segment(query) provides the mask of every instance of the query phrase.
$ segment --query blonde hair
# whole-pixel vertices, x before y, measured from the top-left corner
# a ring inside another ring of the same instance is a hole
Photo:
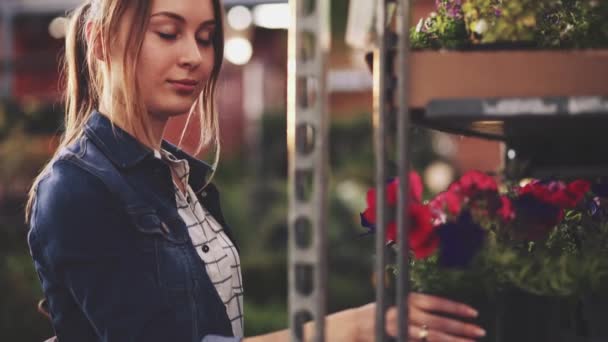
[[[65,54],[63,58],[62,81],[64,89],[65,112],[64,121],[65,129],[54,155],[34,180],[29,192],[25,212],[25,222],[29,224],[32,206],[36,195],[37,185],[45,173],[49,171],[53,160],[59,151],[79,138],[83,134],[84,126],[94,109],[99,108],[101,99],[111,99],[108,108],[109,113],[104,113],[112,119],[116,113],[121,113],[125,129],[150,146],[154,145],[148,117],[137,88],[136,77],[137,62],[149,20],[152,0],[89,0],[74,10],[71,14],[65,42]],[[185,133],[193,115],[198,114],[201,130],[200,139],[196,148],[196,155],[212,142],[215,149],[215,155],[212,167],[214,172],[217,167],[221,147],[219,137],[219,121],[215,106],[215,96],[217,83],[223,59],[224,42],[223,21],[223,11],[220,0],[212,0],[216,30],[213,37],[214,63],[210,76],[190,110],[178,144],[180,147]],[[118,33],[119,26],[127,9],[132,9],[134,14],[124,46],[133,47],[124,49],[121,62],[116,64],[120,70],[112,70],[109,63],[102,63],[96,58],[94,48],[100,47],[102,56],[109,56],[108,48],[112,40]],[[88,23],[92,24],[87,40],[86,27]],[[207,181],[213,177],[213,172]]]

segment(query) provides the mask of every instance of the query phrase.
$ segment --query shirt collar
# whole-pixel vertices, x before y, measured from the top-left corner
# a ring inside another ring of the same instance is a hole
[[[84,132],[111,161],[119,168],[125,169],[134,167],[148,157],[153,157],[153,150],[147,147],[117,125],[112,125],[111,119],[97,111],[93,111],[85,125]],[[208,174],[212,171],[212,167],[206,163],[192,156],[171,143],[163,139],[161,143],[161,147],[169,152],[179,159],[184,159],[188,162],[190,170],[190,184],[195,191],[203,187],[207,178]]]

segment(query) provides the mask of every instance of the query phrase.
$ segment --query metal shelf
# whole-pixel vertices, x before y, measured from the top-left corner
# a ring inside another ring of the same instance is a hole
[[[432,100],[425,109],[412,111],[412,118],[415,123],[429,128],[451,133],[477,137],[505,142],[510,155],[507,159],[506,172],[510,178],[519,178],[527,176],[540,177],[593,177],[608,174],[608,154],[602,153],[604,146],[608,146],[608,135],[605,130],[608,125],[608,96],[587,96],[585,97],[542,97]]]
[[[558,137],[588,136],[594,134],[601,136],[606,136],[604,127],[608,124],[608,96],[586,96],[584,97],[529,97],[507,98],[452,99],[432,100],[424,110],[414,110],[412,115],[415,123],[446,132],[509,142],[525,140],[551,139],[553,136]]]

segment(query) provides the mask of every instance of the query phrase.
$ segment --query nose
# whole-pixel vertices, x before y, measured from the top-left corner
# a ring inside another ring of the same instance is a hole
[[[201,53],[199,45],[196,39],[185,39],[180,56],[179,61],[179,65],[192,70],[198,68],[203,61],[203,57]]]

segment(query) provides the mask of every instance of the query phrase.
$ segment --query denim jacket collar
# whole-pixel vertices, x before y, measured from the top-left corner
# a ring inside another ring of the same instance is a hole
[[[117,125],[114,125],[114,130],[113,132],[111,121],[108,117],[94,110],[85,125],[84,132],[100,149],[116,166],[123,169],[132,168],[147,158],[153,157],[153,150],[147,147]],[[190,185],[196,191],[205,185],[205,181],[212,168],[206,163],[190,155],[169,142],[163,139],[161,143],[161,147],[180,159],[187,159],[190,169]]]

